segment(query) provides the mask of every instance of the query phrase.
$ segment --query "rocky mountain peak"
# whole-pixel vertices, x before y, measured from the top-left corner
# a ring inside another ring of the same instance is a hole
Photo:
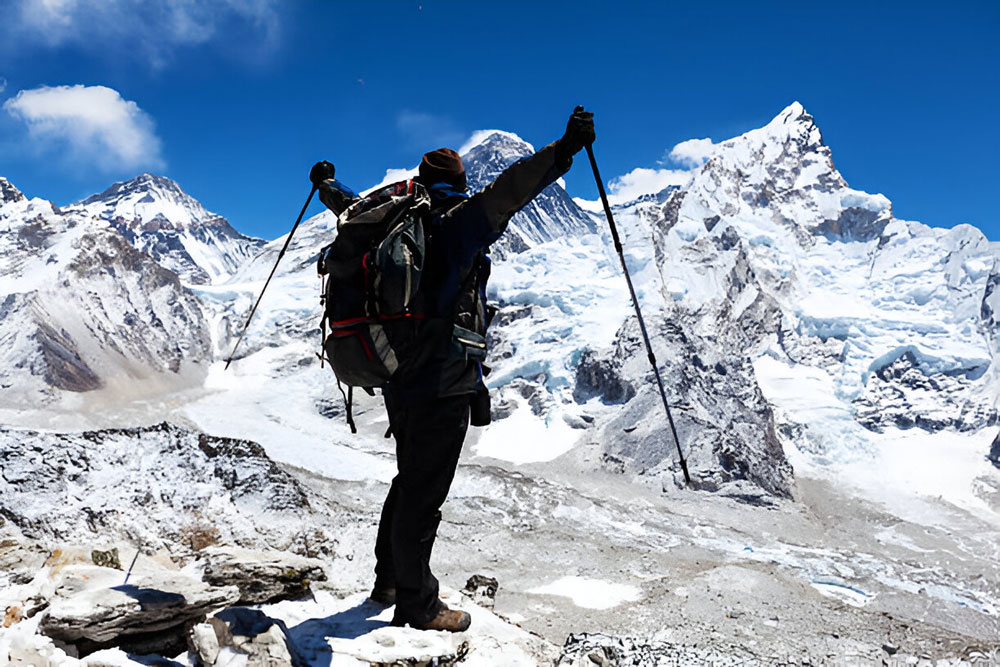
[[[498,152],[510,156],[522,157],[532,154],[535,150],[534,146],[514,133],[501,130],[481,130],[473,134],[458,152],[463,156],[468,155],[473,156],[482,152]]]
[[[17,188],[4,177],[0,177],[0,204],[11,202],[21,201],[25,198],[18,188]]]
[[[497,130],[484,130],[475,133],[459,151],[465,164],[470,191],[475,191],[484,187],[505,168],[518,160],[534,153],[534,147],[514,133]]]
[[[256,253],[265,242],[239,234],[224,217],[209,211],[198,201],[186,193],[171,179],[150,173],[144,173],[130,180],[115,183],[103,192],[66,207],[66,211],[76,211],[108,222],[133,246],[148,254],[164,267],[176,273],[188,282],[200,284],[217,282],[224,279]]]
[[[729,154],[730,159],[749,165],[760,160],[773,165],[780,163],[796,163],[821,161],[830,171],[834,170],[830,151],[823,141],[822,135],[812,115],[808,113],[800,103],[794,102],[779,113],[766,125],[724,142],[720,146],[723,151]]]
[[[208,211],[196,200],[183,191],[177,183],[168,178],[149,173],[144,173],[128,181],[116,182],[103,192],[93,195],[70,207],[82,209],[105,220],[124,220],[136,224],[148,224],[154,221],[169,222],[174,228],[184,228],[195,225],[216,223],[221,217]]]
[[[794,101],[780,112],[775,117],[768,126],[781,125],[814,125],[813,117],[807,112],[801,103]]]
[[[179,185],[171,179],[147,172],[128,180],[114,183],[102,193],[93,195],[84,200],[85,203],[115,198],[127,193],[138,191],[147,191],[152,190],[169,191],[184,194]]]
[[[593,219],[573,201],[559,183],[554,183],[540,193],[537,198],[515,215],[506,233],[491,249],[494,259],[501,259],[552,239],[567,236],[572,236],[593,231]],[[483,130],[474,133],[470,139],[459,151],[464,163],[470,192],[481,190],[513,163],[534,153],[536,148],[514,133],[498,130]]]

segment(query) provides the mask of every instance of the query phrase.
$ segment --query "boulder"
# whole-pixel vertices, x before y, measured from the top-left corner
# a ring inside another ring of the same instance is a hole
[[[120,570],[84,565],[68,565],[63,568],[62,578],[39,625],[40,632],[58,641],[75,646],[82,656],[106,647],[116,646],[138,654],[174,654],[185,649],[187,627],[214,611],[234,603],[241,596],[235,586],[213,587],[195,579],[175,572],[151,572],[132,576],[128,584],[123,583],[123,574]]]
[[[488,609],[494,609],[495,597],[499,586],[497,578],[476,574],[469,578],[464,588],[461,592],[476,603]]]
[[[203,623],[199,623],[192,628],[189,639],[191,651],[197,654],[205,666],[213,667],[225,648],[247,656],[247,664],[256,667],[300,667],[306,664],[299,655],[289,637],[287,627],[283,621],[273,619],[259,610],[235,607],[220,612]]]
[[[200,557],[204,562],[204,580],[214,586],[236,586],[240,593],[239,604],[258,604],[300,598],[311,593],[310,584],[314,581],[326,581],[327,577],[321,561],[281,551],[257,551],[230,546],[220,547],[209,547],[200,551]]]

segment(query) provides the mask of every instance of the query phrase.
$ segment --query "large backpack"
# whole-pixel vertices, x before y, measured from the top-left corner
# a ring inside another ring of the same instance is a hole
[[[413,340],[416,328],[424,315],[417,304],[426,248],[425,222],[431,199],[423,185],[407,180],[382,187],[349,206],[338,218],[338,232],[334,241],[322,249],[318,261],[318,272],[327,278],[324,290],[323,351],[339,382],[371,390],[382,386],[393,377]],[[350,399],[345,395],[348,405],[348,423],[355,429],[350,414]]]

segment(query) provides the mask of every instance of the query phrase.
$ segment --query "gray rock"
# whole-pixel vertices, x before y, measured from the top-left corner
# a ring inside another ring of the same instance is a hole
[[[563,648],[562,654],[556,663],[560,667],[600,667],[618,665],[688,665],[702,664],[742,666],[784,664],[759,657],[746,647],[727,644],[714,645],[702,643],[691,645],[676,644],[671,642],[610,635],[599,633],[570,634]]]
[[[912,351],[905,351],[898,357],[887,361],[875,369],[860,397],[853,402],[856,412],[856,420],[868,429],[879,432],[888,427],[905,429],[915,427],[931,432],[948,428],[967,433],[1000,424],[1000,415],[989,394],[979,381],[986,372],[987,366],[975,366],[946,373],[926,370]]]
[[[40,632],[58,641],[76,646],[81,655],[114,645],[138,654],[165,653],[183,649],[187,626],[214,611],[234,603],[240,597],[237,587],[211,587],[198,580],[172,572],[152,573],[133,577],[129,584],[124,584],[121,571],[93,566],[70,565],[64,571],[62,581],[51,600],[39,627]]]
[[[499,587],[498,579],[477,574],[469,578],[462,593],[481,606],[490,609],[494,609],[495,597]]]
[[[25,584],[31,581],[46,559],[46,551],[19,534],[14,526],[0,526],[0,590],[12,585]]]
[[[191,651],[198,655],[202,663],[210,667],[215,664],[222,649],[227,648],[247,656],[247,664],[254,667],[298,667],[306,665],[289,637],[287,626],[282,621],[271,618],[259,610],[236,607],[221,611],[203,623],[197,624],[192,628],[189,638]]]
[[[624,403],[632,399],[636,393],[634,385],[622,376],[621,361],[614,357],[602,356],[594,351],[588,349],[583,353],[577,366],[576,375],[576,384],[573,392],[574,400],[582,403],[596,396],[600,397],[602,401],[609,404]]]
[[[322,561],[279,551],[259,551],[227,546],[206,548],[200,554],[205,561],[204,580],[214,586],[236,586],[240,592],[239,604],[258,604],[298,598],[310,594],[310,582],[327,580]]]
[[[108,550],[92,550],[91,555],[92,562],[96,565],[103,567],[121,570],[122,568],[120,561],[118,549],[114,548]]]

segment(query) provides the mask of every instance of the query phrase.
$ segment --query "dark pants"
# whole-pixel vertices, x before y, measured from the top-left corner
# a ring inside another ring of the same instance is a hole
[[[424,624],[435,617],[440,608],[438,582],[430,570],[429,563],[443,504],[453,480],[469,422],[470,399],[467,395],[431,399],[417,403],[411,400],[402,400],[387,390],[385,400],[391,428],[396,442],[397,471],[383,506],[375,548],[377,586],[396,586],[396,608],[394,622]]]

